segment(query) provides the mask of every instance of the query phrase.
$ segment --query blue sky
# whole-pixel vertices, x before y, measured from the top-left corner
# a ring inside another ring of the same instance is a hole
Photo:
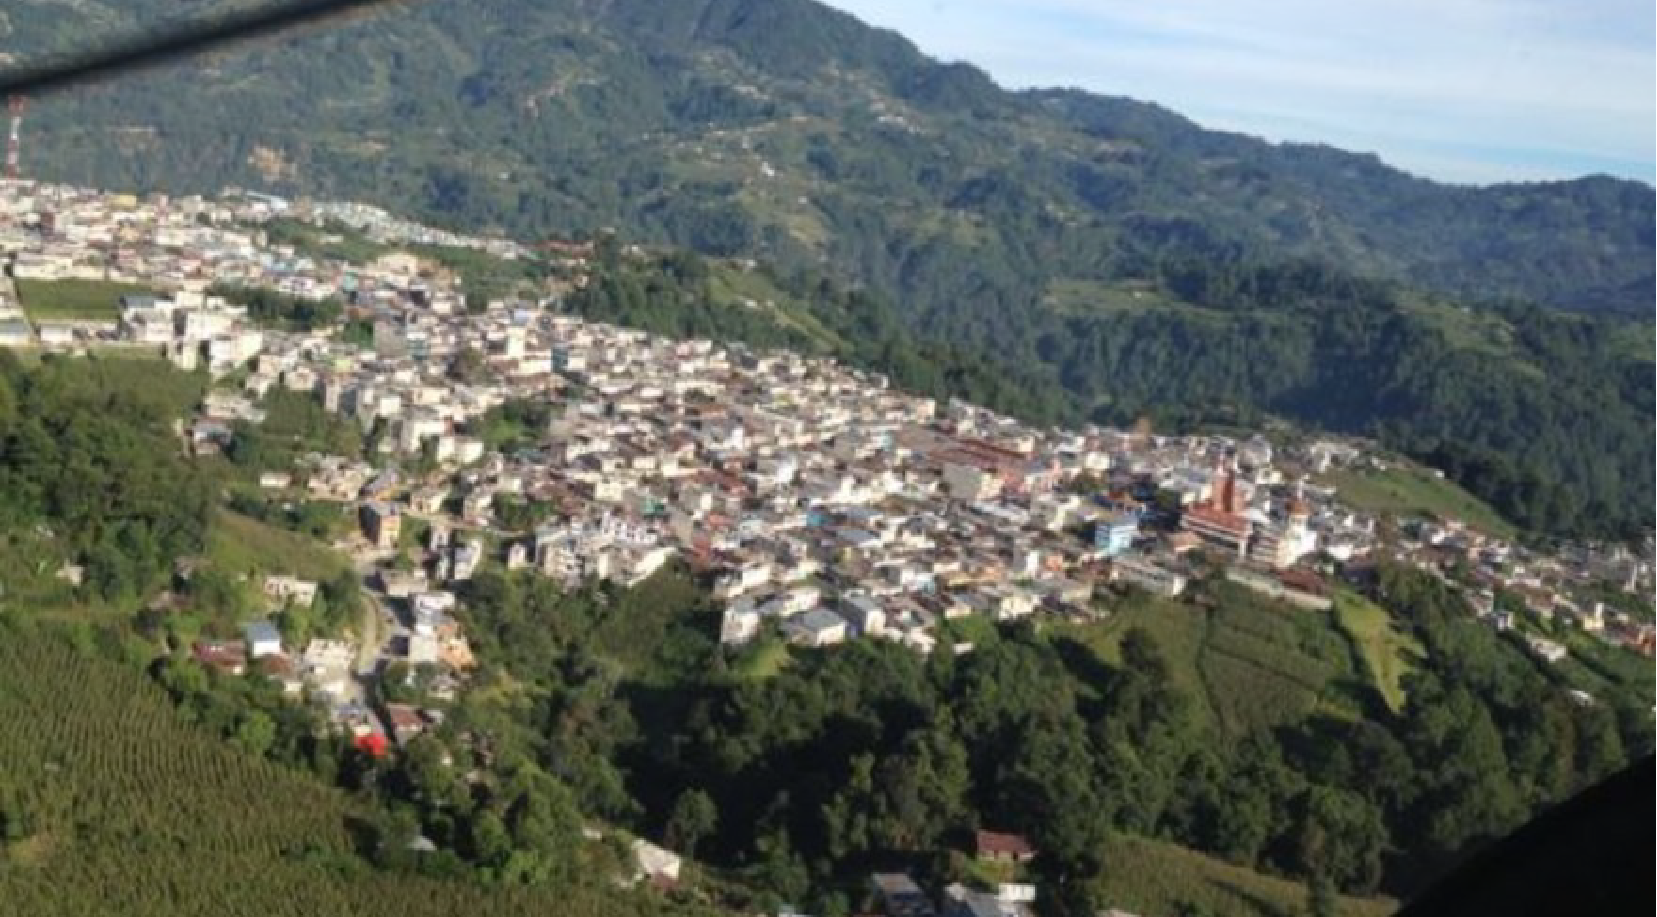
[[[1376,154],[1400,168],[1441,180],[1466,183],[1557,178],[1602,172],[1652,182],[1657,175],[1657,60],[1653,0],[826,0],[873,24],[897,30],[934,57],[975,63],[1008,87],[1071,86],[1158,102],[1207,126],[1284,140],[1321,142]]]

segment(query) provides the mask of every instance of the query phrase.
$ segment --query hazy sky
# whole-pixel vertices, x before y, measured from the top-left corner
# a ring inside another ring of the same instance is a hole
[[[1372,153],[1410,171],[1447,181],[1470,182],[1566,177],[1601,172],[1654,181],[1657,105],[1653,0],[826,0],[876,25],[896,29],[934,57],[975,63],[1007,87],[1071,86],[1158,102],[1209,126],[1284,140],[1315,141]]]

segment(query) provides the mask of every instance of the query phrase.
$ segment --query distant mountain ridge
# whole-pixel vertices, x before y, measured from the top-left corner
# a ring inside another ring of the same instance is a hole
[[[1641,183],[1606,178],[1464,189],[1413,178],[1368,156],[1209,131],[1155,105],[1070,90],[1004,91],[975,67],[930,61],[905,39],[808,0],[434,0],[315,35],[37,103],[26,128],[26,167],[33,176],[118,186],[211,191],[228,184],[368,199],[443,222],[532,236],[612,225],[643,238],[815,267],[897,294],[907,319],[966,339],[1021,315],[1064,279],[1109,280],[1138,276],[1165,258],[1323,261],[1354,273],[1470,296],[1525,298],[1573,309],[1651,312],[1654,191]],[[213,2],[17,0],[0,19],[0,51],[22,57],[213,8]]]

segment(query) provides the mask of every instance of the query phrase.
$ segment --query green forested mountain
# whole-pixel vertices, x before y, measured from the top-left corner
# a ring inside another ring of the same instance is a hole
[[[834,352],[880,366],[915,388],[987,399],[1031,417],[1124,421],[1148,412],[1176,422],[1274,413],[1313,425],[1372,435],[1441,466],[1526,527],[1557,533],[1626,535],[1650,520],[1653,189],[1609,178],[1480,188],[1450,187],[1411,177],[1364,155],[1211,132],[1154,105],[1074,91],[1005,92],[972,67],[931,62],[904,40],[806,0],[435,0],[291,40],[38,101],[24,129],[31,175],[119,187],[215,190],[227,184],[375,201],[436,222],[536,236],[616,226],[628,240],[669,242],[719,256],[761,257],[786,278],[826,276],[857,295],[816,296],[816,279],[793,284],[825,313]],[[214,9],[211,3],[20,0],[0,15],[0,49],[23,58]],[[579,308],[668,330],[756,334],[760,321],[650,303],[650,285],[608,285]],[[1526,300],[1634,319],[1580,318],[1509,304]],[[1001,367],[1021,366],[1014,385]]]
[[[1653,196],[1649,186],[1604,178],[1480,188],[1449,187],[1405,175],[1368,156],[1208,131],[1151,104],[1072,91],[1006,92],[972,67],[933,62],[901,38],[807,0],[435,0],[283,43],[45,100],[32,109],[26,140],[30,174],[116,186],[214,190],[226,184],[374,200],[422,216],[533,235],[615,224],[633,236],[685,244],[714,254],[758,254],[790,266],[819,264],[896,295],[910,320],[949,329],[959,317],[995,314],[1015,321],[1059,281],[1134,277],[1163,257],[1320,259],[1356,273],[1482,296],[1511,295],[1576,308],[1650,310]],[[17,0],[0,17],[0,50],[25,58],[231,3],[163,0]]]

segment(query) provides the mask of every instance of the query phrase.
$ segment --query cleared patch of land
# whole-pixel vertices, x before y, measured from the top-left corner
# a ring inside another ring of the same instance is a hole
[[[825,352],[844,345],[845,341],[825,326],[805,308],[796,303],[793,297],[782,291],[760,274],[724,264],[716,265],[710,277],[709,292],[714,301],[734,307],[746,302],[754,303],[756,309],[780,327],[796,331],[804,335]]]
[[[1263,875],[1173,844],[1125,835],[1114,835],[1109,842],[1104,856],[1104,871],[1093,883],[1104,905],[1146,915],[1170,915],[1200,913],[1217,917],[1295,917],[1307,913],[1308,894],[1303,884]],[[1388,899],[1341,898],[1340,914],[1344,917],[1381,917],[1396,911],[1396,904]]]
[[[1404,517],[1425,516],[1441,519],[1453,518],[1488,534],[1506,538],[1516,537],[1516,528],[1487,504],[1450,481],[1427,470],[1399,466],[1382,471],[1337,470],[1322,477],[1323,483],[1337,488],[1341,500],[1355,509]]]
[[[330,579],[349,567],[345,559],[307,536],[275,527],[250,517],[226,510],[216,516],[208,538],[207,556],[220,569],[233,574],[256,573],[293,575],[312,580]]]
[[[780,639],[769,639],[760,642],[749,652],[742,657],[734,669],[739,678],[755,681],[762,681],[776,676],[791,660],[788,645]]]
[[[1137,313],[1158,310],[1179,310],[1182,314],[1222,319],[1224,314],[1186,303],[1172,297],[1146,282],[1093,280],[1061,277],[1050,284],[1042,298],[1042,305],[1047,309],[1071,315],[1090,315],[1108,313]]]
[[[302,256],[331,259],[358,264],[367,263],[392,250],[389,246],[374,242],[361,232],[340,224],[321,227],[297,220],[277,219],[267,222],[263,227],[270,243],[291,246]]]
[[[1337,594],[1334,612],[1337,621],[1352,643],[1380,694],[1390,709],[1395,712],[1401,710],[1407,698],[1403,685],[1404,676],[1413,669],[1414,662],[1424,651],[1417,640],[1397,629],[1384,609],[1351,592],[1343,590]]]
[[[1227,735],[1242,735],[1254,729],[1293,722],[1313,712],[1350,717],[1360,708],[1360,699],[1351,695],[1350,686],[1356,676],[1349,647],[1330,613],[1297,609],[1222,582],[1211,586],[1206,605],[1138,596],[1125,600],[1104,623],[1066,626],[1065,635],[1086,646],[1106,663],[1119,664],[1121,638],[1135,627],[1149,632],[1168,661],[1174,684],[1195,702],[1198,716]]]
[[[18,299],[26,314],[34,321],[114,321],[119,315],[118,302],[122,295],[153,295],[155,290],[142,285],[107,281],[68,279],[64,280],[18,280],[16,284]]]

